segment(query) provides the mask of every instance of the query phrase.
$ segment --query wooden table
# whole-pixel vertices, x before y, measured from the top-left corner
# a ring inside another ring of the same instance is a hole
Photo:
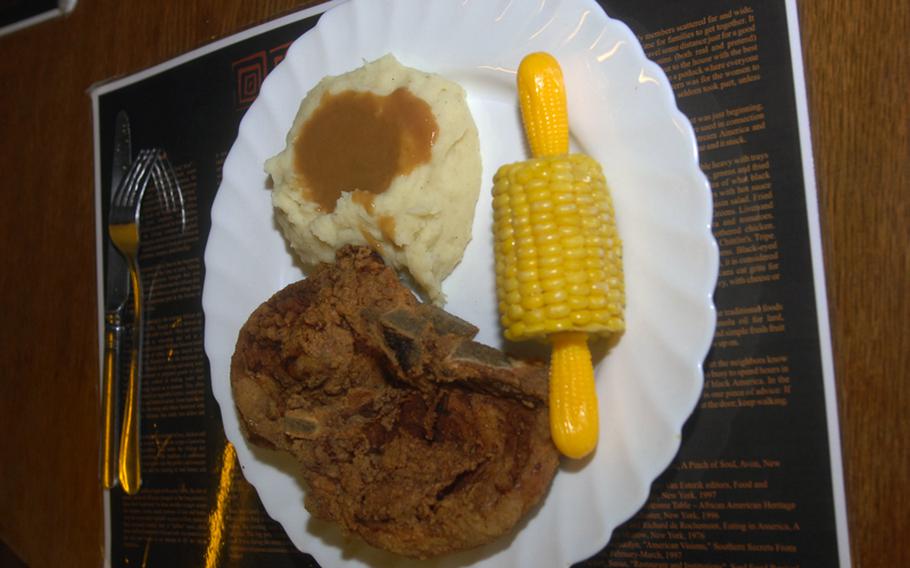
[[[0,540],[32,567],[98,566],[102,558],[103,521],[102,496],[97,476],[98,430],[98,376],[92,121],[88,88],[96,82],[144,68],[302,5],[292,0],[149,3],[81,0],[73,14],[0,39],[0,90],[3,198],[0,214],[0,522]],[[803,1],[800,8],[835,358],[853,558],[856,566],[910,566],[910,548],[905,540],[910,497],[906,482],[910,451],[910,381],[910,339],[905,327],[910,318],[910,61],[906,38],[910,32],[910,5],[901,0]]]

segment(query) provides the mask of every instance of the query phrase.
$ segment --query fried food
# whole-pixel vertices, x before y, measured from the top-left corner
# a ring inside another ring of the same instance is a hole
[[[305,506],[315,517],[339,523],[346,532],[355,533],[374,546],[411,557],[431,557],[484,544],[509,532],[545,495],[558,466],[558,454],[549,436],[547,408],[547,374],[542,366],[509,359],[499,351],[472,341],[476,327],[431,305],[419,302],[375,253],[365,247],[346,247],[339,252],[335,264],[320,266],[309,278],[286,287],[259,307],[241,330],[230,371],[234,398],[247,436],[255,443],[291,453],[299,461],[306,488]]]

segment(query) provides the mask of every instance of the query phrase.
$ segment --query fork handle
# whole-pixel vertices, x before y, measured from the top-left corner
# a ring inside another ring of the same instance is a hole
[[[106,489],[110,489],[116,486],[118,482],[116,460],[117,431],[116,427],[117,415],[117,397],[120,362],[120,349],[122,329],[119,311],[107,312],[105,319],[105,332],[101,404],[102,431],[101,466],[102,485]]]
[[[142,359],[143,329],[142,309],[143,305],[141,281],[139,277],[139,269],[134,259],[130,264],[130,273],[133,295],[133,339],[130,357],[129,378],[121,432],[119,459],[119,479],[124,492],[130,495],[137,493],[141,485],[140,456],[140,433],[139,422],[141,369]]]

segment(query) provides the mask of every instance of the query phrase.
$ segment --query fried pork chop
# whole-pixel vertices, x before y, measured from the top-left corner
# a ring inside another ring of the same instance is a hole
[[[241,330],[230,369],[234,399],[248,438],[254,443],[291,453],[299,462],[306,487],[305,506],[315,517],[338,522],[346,532],[356,533],[371,545],[407,556],[430,557],[484,544],[506,533],[544,496],[555,473],[559,457],[549,435],[547,408],[547,378],[545,368],[512,360],[496,350],[471,341],[478,329],[432,305],[420,303],[372,250],[348,246],[340,252],[334,265],[322,265],[308,279],[287,286],[258,308]]]

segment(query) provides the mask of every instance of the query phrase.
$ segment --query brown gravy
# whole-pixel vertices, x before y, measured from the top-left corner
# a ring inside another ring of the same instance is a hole
[[[374,211],[374,205],[373,200],[374,194],[368,191],[356,189],[352,193],[351,198],[354,203],[361,205],[368,214],[372,215]],[[334,209],[334,204],[332,208]]]
[[[367,243],[376,253],[383,254],[384,250],[384,242],[390,243],[393,246],[398,247],[394,241],[395,223],[395,218],[387,215],[380,215],[377,220],[381,236],[384,241],[379,240],[373,236],[366,227],[361,226],[360,231]],[[357,192],[355,192],[353,197],[358,196]]]
[[[296,170],[305,178],[307,189],[306,198],[316,203],[323,212],[332,212],[343,191],[353,192],[353,199],[372,214],[373,198],[387,189],[395,177],[408,173],[416,167],[429,161],[438,126],[429,104],[405,88],[400,88],[385,96],[350,90],[334,94],[325,94],[315,112],[303,126],[294,143]]]
[[[396,225],[394,216],[382,215],[378,219],[378,226],[383,237],[383,238],[389,242],[394,242],[395,227]]]

